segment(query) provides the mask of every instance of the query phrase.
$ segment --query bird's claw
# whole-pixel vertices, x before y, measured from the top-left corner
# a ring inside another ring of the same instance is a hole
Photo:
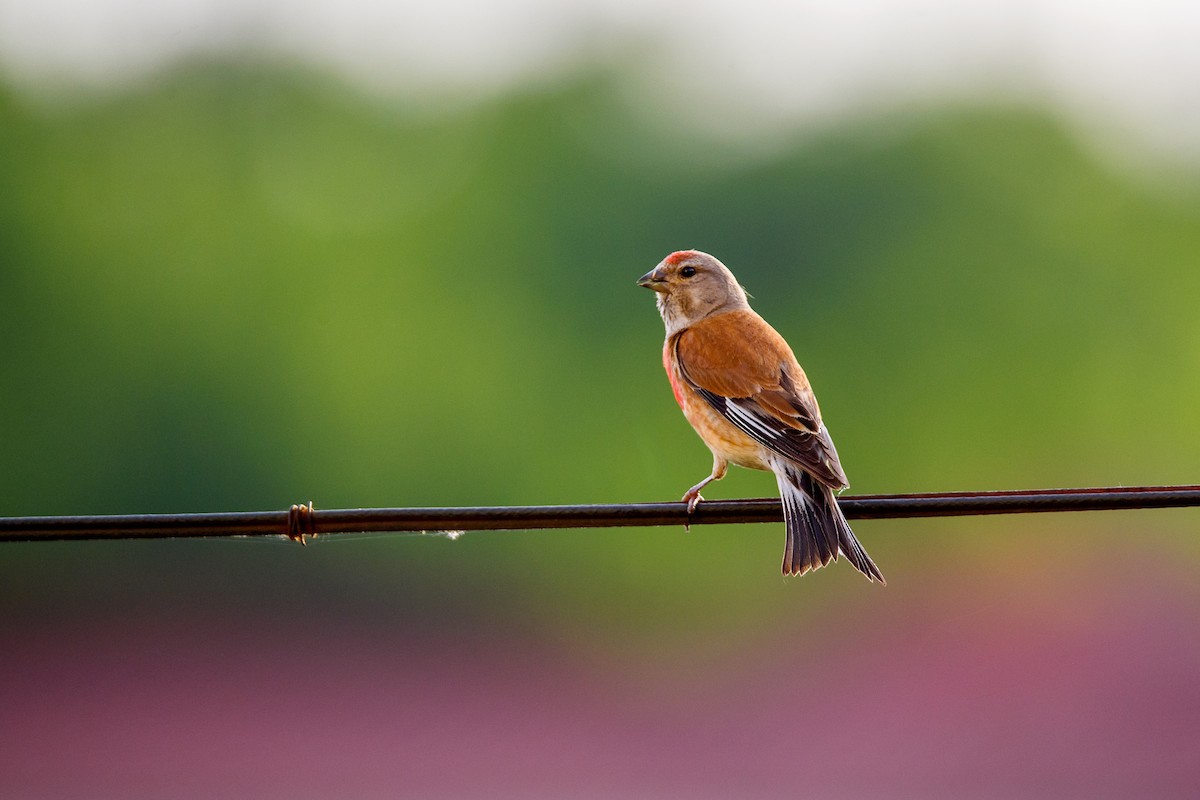
[[[686,493],[682,499],[686,504],[686,509],[688,517],[685,521],[685,533],[690,532],[690,519],[699,503],[703,498],[698,491],[693,489]]]

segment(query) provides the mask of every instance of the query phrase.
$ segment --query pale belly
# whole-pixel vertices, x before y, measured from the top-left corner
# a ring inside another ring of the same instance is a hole
[[[701,437],[715,455],[739,466],[747,468],[770,471],[770,467],[763,459],[765,448],[736,427],[701,399],[688,398],[681,403],[686,418],[697,432],[706,431]]]

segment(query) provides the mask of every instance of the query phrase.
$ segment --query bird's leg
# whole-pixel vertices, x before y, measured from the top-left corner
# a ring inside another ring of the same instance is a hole
[[[710,482],[721,479],[726,475],[728,467],[727,461],[714,453],[714,462],[711,474],[687,491],[682,499],[687,505],[687,512],[689,516],[694,512],[697,505],[703,499],[699,492]],[[685,531],[690,530],[690,524],[685,523]]]

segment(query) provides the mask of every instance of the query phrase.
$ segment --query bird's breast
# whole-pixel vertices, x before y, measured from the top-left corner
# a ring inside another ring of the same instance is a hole
[[[663,361],[676,400],[690,424],[713,453],[726,460],[742,467],[770,471],[766,448],[732,424],[689,386],[685,383],[676,366],[670,343],[664,349]]]
[[[674,360],[672,356],[672,343],[670,339],[664,344],[663,355],[663,364],[669,380],[676,401],[686,415],[687,411],[683,394],[684,389],[681,378],[674,366]]]

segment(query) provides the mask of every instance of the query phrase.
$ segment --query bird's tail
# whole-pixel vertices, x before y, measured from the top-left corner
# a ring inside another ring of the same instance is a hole
[[[782,569],[784,575],[799,575],[822,567],[843,556],[870,580],[886,584],[881,572],[857,540],[838,505],[832,489],[816,481],[805,472],[790,462],[776,462],[774,471],[777,477],[783,508],[787,533],[787,539]]]

